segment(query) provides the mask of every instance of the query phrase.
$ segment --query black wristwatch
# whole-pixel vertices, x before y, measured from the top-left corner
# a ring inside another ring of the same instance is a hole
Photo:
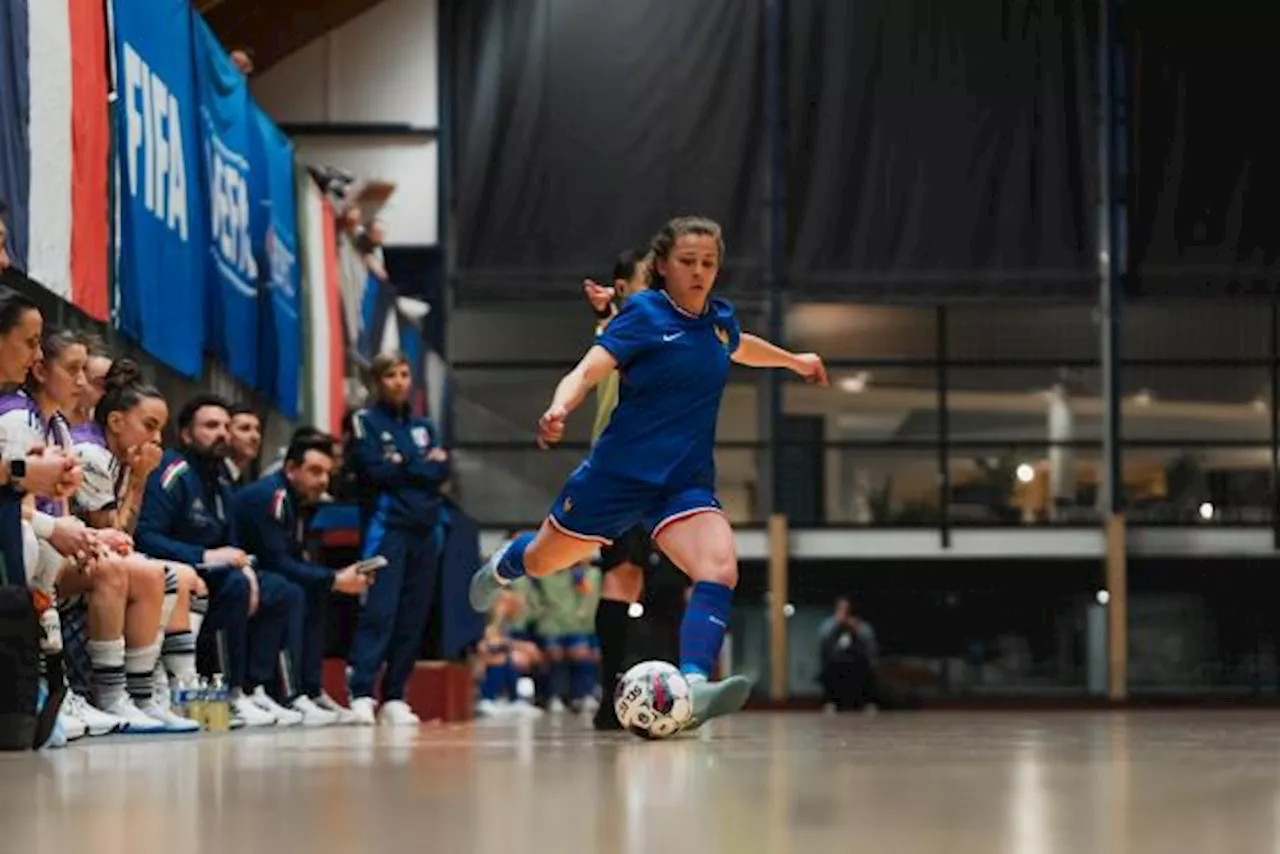
[[[9,484],[13,489],[21,489],[21,481],[26,477],[26,461],[22,458],[7,461],[8,466]]]

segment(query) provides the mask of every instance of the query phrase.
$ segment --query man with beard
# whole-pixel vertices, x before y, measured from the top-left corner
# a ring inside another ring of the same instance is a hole
[[[223,398],[205,394],[188,402],[178,414],[179,449],[168,451],[148,480],[134,536],[139,550],[155,558],[176,560],[196,567],[210,590],[209,608],[196,646],[205,674],[220,669],[212,664],[222,656],[234,719],[248,726],[298,725],[304,716],[277,704],[264,688],[276,678],[276,666],[291,620],[300,620],[304,602],[300,590],[277,575],[255,573],[251,556],[238,546],[231,511],[232,492],[225,463],[229,448],[230,406]]]

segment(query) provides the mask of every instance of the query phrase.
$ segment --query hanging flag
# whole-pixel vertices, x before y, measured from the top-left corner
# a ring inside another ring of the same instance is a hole
[[[258,298],[259,268],[254,249],[254,234],[265,235],[265,195],[261,161],[255,165],[250,95],[245,76],[237,69],[202,16],[192,10],[196,88],[199,108],[200,146],[210,205],[207,239],[207,324],[210,346],[217,359],[235,377],[250,385],[258,385]]]
[[[6,0],[0,8],[0,113],[0,197],[10,208],[8,219],[14,263],[42,285],[97,320],[108,318],[108,152],[110,139],[105,12],[100,0]]]
[[[251,109],[254,121],[255,147],[259,154],[266,191],[266,226],[260,252],[263,288],[259,306],[261,321],[259,340],[259,388],[272,399],[287,418],[296,419],[299,408],[299,377],[302,369],[297,214],[293,145],[268,116],[254,105]]]
[[[117,325],[155,358],[191,378],[200,376],[203,358],[207,229],[205,218],[206,205],[198,159],[197,108],[192,52],[191,17],[188,0],[117,0],[113,4],[117,136],[118,228]]]
[[[339,436],[345,409],[344,380],[345,353],[339,282],[335,216],[333,208],[303,167],[299,166],[296,173],[298,234],[300,251],[303,306],[305,321],[304,356],[308,369],[305,381],[304,414],[308,422]]]

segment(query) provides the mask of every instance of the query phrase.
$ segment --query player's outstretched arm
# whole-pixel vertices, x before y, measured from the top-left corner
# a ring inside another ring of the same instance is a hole
[[[544,448],[559,442],[563,437],[567,416],[582,403],[588,393],[617,367],[615,357],[602,347],[597,345],[590,348],[581,361],[558,384],[550,406],[539,420],[538,429],[538,445]]]
[[[823,386],[828,386],[827,372],[820,356],[814,353],[793,353],[775,345],[757,336],[745,332],[741,334],[739,348],[732,354],[732,359],[735,363],[754,368],[779,368],[789,370],[803,377],[806,381]]]

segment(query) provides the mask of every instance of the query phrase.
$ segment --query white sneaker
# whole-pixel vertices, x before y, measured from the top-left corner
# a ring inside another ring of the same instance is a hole
[[[560,714],[566,712],[566,706],[560,697],[553,697],[548,704],[548,711],[554,714]]]
[[[325,692],[322,692],[318,698],[314,698],[315,704],[320,708],[327,711],[332,712],[337,715],[337,721],[338,725],[350,725],[355,723],[354,715],[351,709],[342,705]]]
[[[120,731],[129,734],[153,734],[165,731],[166,725],[159,720],[151,717],[138,708],[130,697],[126,696],[119,700],[107,709],[107,713],[122,720],[124,724]]]
[[[543,716],[545,711],[533,703],[522,700],[518,700],[511,704],[508,714],[519,717],[536,718]]]
[[[481,699],[476,706],[476,715],[480,717],[500,717],[503,713],[503,709],[497,701],[486,699]]]
[[[232,728],[247,727],[261,727],[272,726],[276,724],[276,716],[256,705],[250,697],[240,694],[230,700],[232,715]]]
[[[359,726],[374,726],[376,722],[374,700],[370,697],[360,697],[352,700],[350,710],[352,717],[352,723]]]
[[[319,727],[335,725],[340,721],[338,713],[322,708],[308,696],[301,695],[292,702],[292,709],[302,715],[302,726],[307,727]]]
[[[264,686],[258,686],[250,698],[251,702],[259,708],[269,713],[275,718],[277,725],[284,727],[291,727],[303,724],[303,713],[279,705],[265,690]]]
[[[143,713],[163,724],[166,732],[175,733],[186,733],[199,732],[201,728],[200,723],[172,712],[168,705],[161,700],[160,696],[156,695],[146,704],[139,707]]]
[[[87,727],[80,719],[71,716],[60,710],[58,720],[65,737],[68,742],[74,741],[87,735]]]
[[[393,700],[384,703],[379,711],[379,722],[384,725],[395,726],[416,726],[421,723],[420,719],[412,710],[407,703],[402,700]]]
[[[123,721],[94,707],[84,698],[73,691],[68,690],[65,696],[61,714],[65,716],[78,719],[85,727],[88,735],[93,736],[102,736],[117,731],[123,727]]]

